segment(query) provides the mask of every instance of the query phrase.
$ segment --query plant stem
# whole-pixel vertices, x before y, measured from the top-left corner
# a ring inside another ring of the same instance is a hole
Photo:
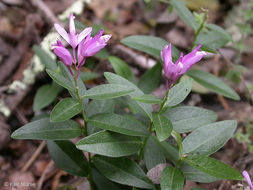
[[[160,115],[160,113],[163,109],[165,105],[168,98],[169,89],[171,88],[168,88],[166,92],[166,94],[165,98],[164,98],[162,103],[158,112]]]
[[[205,25],[205,23],[208,17],[208,11],[205,11],[204,16],[204,18],[201,23],[198,29],[195,33],[194,36],[194,38],[191,49],[192,51],[195,45],[196,41],[196,40],[199,34],[204,27]]]
[[[151,121],[149,129],[150,134],[146,137],[145,138],[143,142],[143,144],[141,148],[138,160],[137,164],[138,163],[139,165],[142,159],[144,154],[144,150],[147,143],[148,139],[150,136],[151,135],[153,122]]]
[[[88,179],[90,186],[90,190],[94,190],[94,187],[92,179],[92,174],[91,159],[91,155],[88,151]],[[82,111],[81,111],[84,123],[83,132],[86,138],[88,136],[87,125],[86,117],[85,116],[85,111],[83,107],[83,105],[82,107]],[[79,93],[79,90],[77,82],[77,76],[74,77],[75,85],[75,91],[79,101],[81,105],[82,105],[82,104],[82,100]]]

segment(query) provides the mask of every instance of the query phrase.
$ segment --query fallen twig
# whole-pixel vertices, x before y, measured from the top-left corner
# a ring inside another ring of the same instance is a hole
[[[33,154],[31,158],[28,160],[21,170],[23,172],[27,171],[28,167],[29,168],[39,155],[43,149],[45,147],[46,143],[45,141],[42,141],[39,146]]]
[[[33,5],[34,6],[41,12],[42,16],[46,19],[48,23],[52,24],[54,23],[58,23],[59,21],[52,11],[51,10],[43,1],[39,0],[31,0],[31,2]]]

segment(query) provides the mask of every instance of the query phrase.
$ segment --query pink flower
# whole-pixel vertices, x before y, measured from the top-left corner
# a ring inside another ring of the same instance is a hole
[[[245,169],[242,173],[243,176],[249,185],[250,186],[250,190],[253,190],[253,185],[249,175],[247,171]]]
[[[73,75],[73,74],[70,68],[73,62],[73,60],[72,56],[69,51],[65,48],[59,40],[57,40],[57,44],[54,44],[53,47],[53,51],[60,59],[68,68],[72,75]]]
[[[75,16],[71,13],[69,17],[69,34],[67,33],[63,27],[58,24],[54,24],[54,26],[56,30],[70,45],[74,50],[80,42],[92,31],[92,28],[90,27],[83,30],[80,34],[76,34],[75,26],[74,21]]]
[[[201,44],[196,47],[193,51],[188,54],[184,56],[183,56],[182,52],[179,58],[176,62],[175,65],[172,61],[171,50],[171,44],[168,45],[167,44],[161,52],[161,57],[164,63],[164,74],[167,80],[166,81],[166,88],[168,89],[171,85],[175,83],[180,76],[186,72],[197,62],[201,60],[204,55],[206,55],[207,54],[203,51],[197,51],[200,49],[201,45]]]
[[[111,37],[111,35],[102,35],[104,31],[102,28],[97,35],[93,38],[92,38],[90,34],[79,44],[78,49],[78,68],[80,68],[84,63],[87,57],[90,57],[94,55],[99,51],[106,46],[108,41]]]

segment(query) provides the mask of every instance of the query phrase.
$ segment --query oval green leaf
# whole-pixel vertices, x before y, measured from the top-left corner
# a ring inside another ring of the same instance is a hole
[[[187,72],[187,75],[193,78],[196,82],[205,87],[211,91],[212,91],[228,98],[230,98],[234,100],[240,100],[240,98],[238,94],[231,88],[227,85],[221,80],[215,76],[207,72],[206,72],[199,70],[191,70]]]
[[[239,172],[230,166],[225,164],[224,163],[214,159],[213,158],[202,155],[198,155],[200,156],[195,156],[192,158],[186,158],[185,161],[191,166],[196,169],[206,173],[210,175],[221,179],[236,180],[243,180],[243,178],[240,172]]]
[[[159,141],[163,141],[167,139],[170,135],[172,131],[173,127],[171,122],[165,117],[156,113],[152,113],[153,123],[155,128],[156,134],[159,140]]]
[[[133,161],[127,158],[110,158],[99,156],[94,156],[93,159],[95,167],[106,177],[112,181],[122,184],[141,188],[148,189],[153,189],[153,186],[154,187],[152,183],[147,177],[144,172],[139,165],[138,165]]]
[[[48,150],[52,159],[53,159],[55,163],[58,167],[72,175],[74,175],[84,177],[88,175],[88,162],[82,151],[77,149],[75,145],[71,142],[66,140],[67,141],[47,141],[47,144]]]
[[[47,69],[52,69],[50,70],[56,71],[57,67],[57,64],[56,63],[48,53],[39,46],[38,45],[34,45],[33,48],[33,49],[35,53],[39,58],[41,62]]]
[[[111,181],[107,178],[98,172],[95,168],[96,167],[92,168],[92,178],[95,184],[97,189],[95,190],[106,190],[104,189],[113,190],[122,190],[122,188],[118,186],[120,186],[120,185],[115,183]]]
[[[117,74],[125,78],[135,84],[136,84],[136,78],[135,78],[133,73],[130,68],[126,63],[126,62],[119,58],[114,56],[109,56],[108,59],[113,68],[116,73]]]
[[[145,72],[141,77],[138,83],[138,87],[145,93],[150,93],[154,91],[158,86],[160,82],[162,75],[162,67],[160,63],[159,62],[150,69]]]
[[[132,99],[134,99],[136,101],[149,104],[159,104],[163,101],[161,99],[153,95],[149,94],[145,94],[141,96],[132,97]]]
[[[184,176],[181,171],[176,168],[169,166],[167,166],[163,171],[161,177],[161,190],[182,190],[184,185]]]
[[[107,130],[123,134],[133,136],[146,136],[149,134],[144,125],[134,118],[132,118],[130,119],[129,117],[111,113],[105,114],[107,113],[103,114],[98,114],[93,116],[88,119],[88,123],[89,123],[96,127]]]
[[[232,120],[226,120],[228,121],[223,121],[217,122],[203,126],[195,130],[190,134],[183,140],[183,152],[184,154],[203,155],[210,155],[217,151],[232,137],[235,130],[237,126],[237,122]]]
[[[184,1],[180,0],[170,0],[170,2],[173,7],[177,13],[180,18],[182,19],[185,24],[189,26],[193,29],[195,30],[193,31],[197,31],[199,27],[193,15],[187,7],[185,6]]]
[[[172,122],[173,128],[175,130],[180,133],[186,133],[191,131],[206,124],[212,123],[213,122],[217,120],[217,115],[215,112],[205,109],[197,107],[189,106],[180,106],[175,108],[171,109],[163,114],[164,116]]]
[[[188,95],[191,91],[193,84],[193,80],[190,78],[188,78],[177,84],[170,89],[168,94],[168,98],[165,104],[165,106],[171,107],[177,105],[183,101]]]
[[[185,162],[181,165],[180,169],[183,173],[184,176],[186,180],[188,180],[201,183],[210,183],[216,181],[221,180],[221,179],[208,175],[208,174],[198,170],[192,167],[186,163]]]
[[[159,148],[158,146],[154,141],[151,136],[150,136],[147,141],[144,151],[144,159],[147,170],[149,170],[161,163],[166,163],[166,159],[163,153]]]
[[[107,131],[101,131],[96,133],[95,133],[81,140],[76,144],[77,148],[82,150],[96,154],[102,155],[110,157],[118,157],[130,155],[136,153],[141,147],[142,143],[141,138],[138,137],[128,136],[120,134]]]
[[[15,139],[24,139],[45,140],[62,140],[71,139],[82,135],[82,131],[81,127],[73,120],[69,120],[62,122],[50,122],[49,118],[42,118],[44,119],[37,120],[27,124],[13,132],[11,137]]]
[[[81,112],[82,106],[78,100],[76,99],[70,98],[66,98],[62,100],[53,108],[53,109],[50,116],[50,121],[55,122],[59,122],[67,120],[71,118]]]
[[[134,91],[128,95],[131,97],[140,96],[144,94],[138,87],[126,79],[118,75],[112,73],[106,72],[105,71],[104,75],[109,82],[109,83],[114,84],[119,84],[127,86],[130,88],[134,89]],[[151,116],[152,110],[152,106],[144,103],[138,102],[137,101],[137,105],[149,118],[153,118]]]
[[[102,113],[112,113],[114,112],[114,108],[115,104],[113,99],[109,99],[107,100],[92,100],[89,104],[86,110],[86,117],[88,118],[94,115]],[[101,129],[95,127],[90,124],[92,123],[87,123],[87,127],[88,135],[92,134],[101,130]]]
[[[34,100],[33,109],[35,111],[37,111],[44,108],[52,103],[56,98],[60,90],[56,85],[51,85],[47,84],[42,86],[37,90]]]
[[[71,91],[74,91],[74,87],[73,89],[71,82],[61,75],[57,73],[56,72],[49,69],[46,69],[46,71],[51,78],[58,84],[63,87]]]
[[[132,48],[146,53],[158,58],[160,58],[160,53],[162,49],[163,49],[165,45],[168,45],[168,42],[158,37],[143,35],[134,35],[125,38],[121,40],[121,43]],[[172,47],[172,53],[173,59],[177,59],[175,58],[179,57],[179,52],[173,45]]]
[[[125,85],[117,84],[103,84],[105,85],[100,85],[92,88],[88,90],[83,94],[82,98],[100,99],[110,99],[118,97],[127,95],[132,92],[134,91],[134,89]]]

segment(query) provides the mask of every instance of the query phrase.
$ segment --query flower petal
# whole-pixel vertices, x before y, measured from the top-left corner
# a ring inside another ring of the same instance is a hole
[[[102,43],[106,44],[110,39],[112,36],[113,35],[104,35],[99,38],[99,42]]]
[[[74,17],[73,13],[70,13],[69,20],[69,32],[70,34],[74,34],[74,36],[76,32],[75,27],[74,21],[75,15]]]
[[[55,46],[53,50],[54,52],[61,60],[66,66],[71,66],[73,62],[73,60],[72,56],[69,51],[65,48],[60,46]]]
[[[70,43],[69,35],[68,34],[65,29],[58,24],[54,24],[54,26],[57,32],[69,43]]]
[[[78,35],[78,38],[77,43],[79,44],[85,37],[91,33],[92,29],[92,27],[89,27],[85,29]]]
[[[197,51],[200,49],[201,45],[201,44],[199,45],[191,52],[185,56],[183,58],[181,62],[182,62],[184,67],[183,68],[181,72],[179,73],[182,74],[189,70],[194,64],[198,62],[202,59],[205,54],[206,56],[206,52],[202,51]]]
[[[249,175],[247,171],[244,170],[242,173],[243,176],[249,185],[251,190],[253,190],[253,185]]]

